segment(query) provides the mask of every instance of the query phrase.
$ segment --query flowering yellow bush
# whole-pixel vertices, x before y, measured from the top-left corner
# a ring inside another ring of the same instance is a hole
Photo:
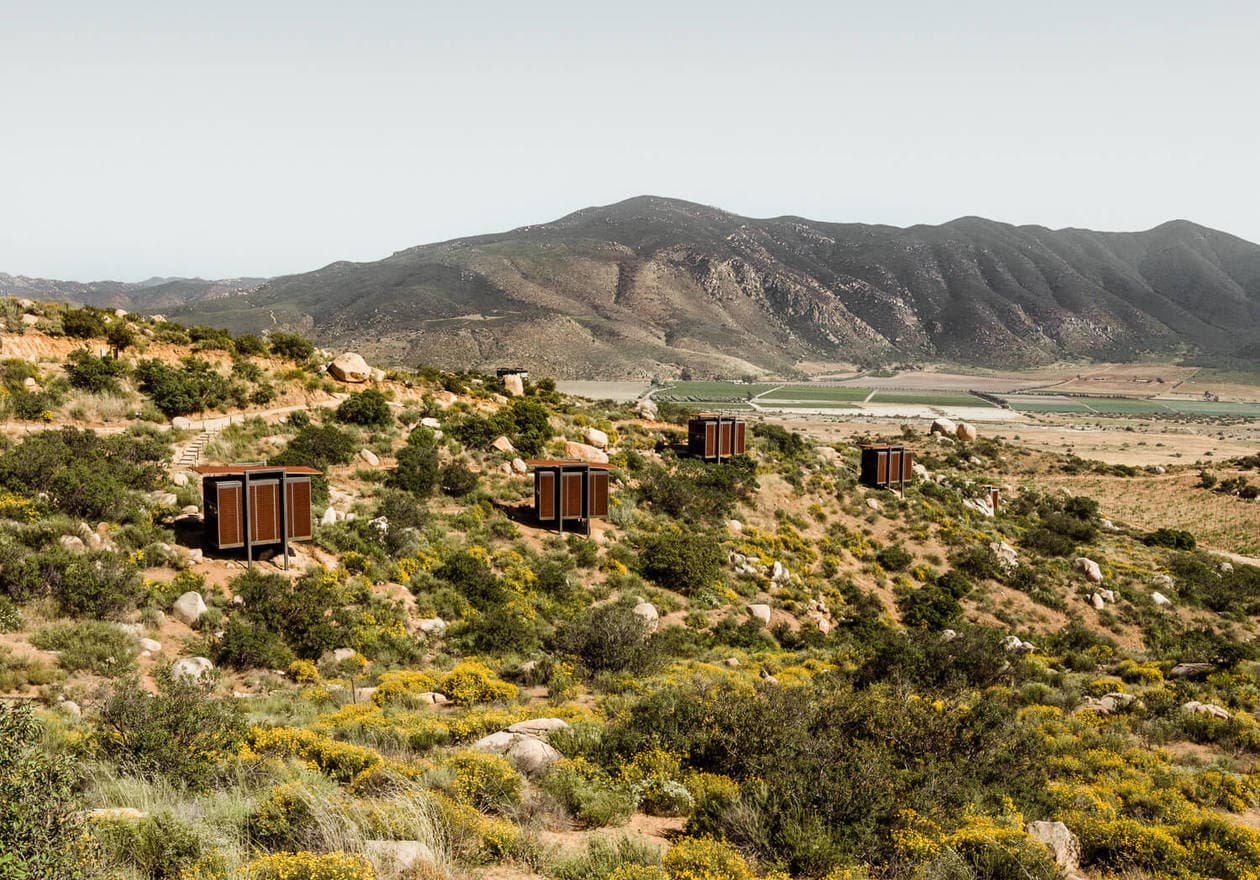
[[[243,880],[375,880],[375,874],[369,863],[360,856],[341,852],[325,853],[297,852],[272,854],[257,858],[247,864],[241,873]]]
[[[294,756],[300,758],[311,767],[341,782],[350,782],[359,774],[380,764],[383,760],[378,753],[365,747],[334,741],[309,730],[286,727],[257,727],[252,728],[242,752],[242,758],[249,759],[265,755]]]
[[[0,493],[0,519],[6,519],[29,523],[34,522],[39,516],[39,510],[37,505],[33,500],[5,491]]]
[[[288,670],[289,675],[295,682],[307,684],[318,682],[320,678],[316,665],[312,660],[295,660],[289,665]]]
[[[492,810],[512,805],[520,800],[522,785],[520,776],[507,760],[497,755],[465,750],[453,755],[447,765],[455,773],[451,791],[459,801],[481,809]]]
[[[609,874],[607,880],[669,880],[669,876],[662,867],[651,865],[642,865],[630,863],[626,863],[619,866]]]
[[[710,838],[685,838],[675,843],[663,857],[662,866],[671,880],[753,880],[754,876],[744,857],[729,844]]]
[[[458,705],[469,705],[482,702],[515,700],[518,694],[517,686],[498,678],[493,671],[480,660],[470,659],[457,664],[452,670],[444,675],[440,681],[439,690]]]

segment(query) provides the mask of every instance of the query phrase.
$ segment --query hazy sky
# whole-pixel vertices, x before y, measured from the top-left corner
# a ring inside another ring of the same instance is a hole
[[[309,270],[338,259],[373,260],[410,245],[551,220],[578,208],[647,193],[695,200],[752,216],[795,214],[826,220],[914,224],[976,214],[1018,223],[1134,230],[1183,216],[1260,242],[1260,5],[1253,2],[1042,2],[686,2],[320,2],[0,1],[0,271],[57,278],[136,280],[153,275],[267,275]]]

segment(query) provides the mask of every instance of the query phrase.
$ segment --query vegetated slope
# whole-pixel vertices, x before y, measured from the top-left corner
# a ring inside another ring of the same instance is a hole
[[[314,272],[275,279],[250,296],[199,302],[177,313],[180,320],[227,325],[235,330],[278,328],[310,332],[324,343],[361,348],[380,360],[483,368],[512,361],[559,376],[727,375],[788,370],[801,359],[848,359],[866,363],[935,358],[982,365],[1016,366],[1049,362],[1066,356],[1122,360],[1148,353],[1204,352],[1230,355],[1240,352],[1260,332],[1260,246],[1180,220],[1134,234],[1018,227],[977,218],[909,228],[816,222],[796,217],[757,220],[682,201],[643,196],[505,233],[410,248],[375,263],[336,263]]]
[[[267,279],[250,277],[213,280],[194,278],[169,278],[155,277],[139,282],[100,281],[87,283],[15,276],[0,272],[0,295],[50,302],[64,302],[105,308],[157,312],[195,302],[247,293],[258,289]]]

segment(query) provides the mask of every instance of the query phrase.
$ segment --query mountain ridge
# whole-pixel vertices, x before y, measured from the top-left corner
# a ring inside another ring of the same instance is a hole
[[[580,209],[551,222],[406,248],[370,262],[338,261],[311,272],[274,278],[254,290],[167,307],[173,319],[254,331],[276,329],[305,331],[327,346],[353,348],[385,362],[485,369],[508,361],[563,378],[590,376],[606,378],[787,374],[802,360],[855,361],[865,365],[926,360],[1004,367],[1031,366],[1068,358],[1115,360],[1194,354],[1234,357],[1260,336],[1260,246],[1190,221],[1171,220],[1141,232],[1108,232],[1004,223],[973,216],[907,227],[816,221],[790,215],[757,219],[682,200],[642,195],[613,204]]]

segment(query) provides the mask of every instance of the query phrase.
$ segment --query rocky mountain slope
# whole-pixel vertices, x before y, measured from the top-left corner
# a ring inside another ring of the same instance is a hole
[[[824,223],[793,217],[757,220],[682,201],[644,196],[505,233],[414,247],[372,263],[335,263],[314,272],[275,279],[248,296],[203,300],[176,312],[180,320],[226,325],[238,331],[277,328],[306,331],[328,345],[354,346],[380,360],[482,368],[511,361],[559,376],[731,375],[788,370],[801,359],[847,359],[869,364],[910,358],[1017,367],[1071,357],[1125,360],[1151,352],[1237,354],[1260,333],[1260,246],[1181,220],[1134,234],[1018,227],[977,218],[909,228]]]
[[[0,295],[49,302],[63,302],[132,311],[156,312],[205,300],[248,293],[258,289],[267,279],[250,277],[214,280],[154,277],[140,282],[78,282],[16,276],[0,272]]]

